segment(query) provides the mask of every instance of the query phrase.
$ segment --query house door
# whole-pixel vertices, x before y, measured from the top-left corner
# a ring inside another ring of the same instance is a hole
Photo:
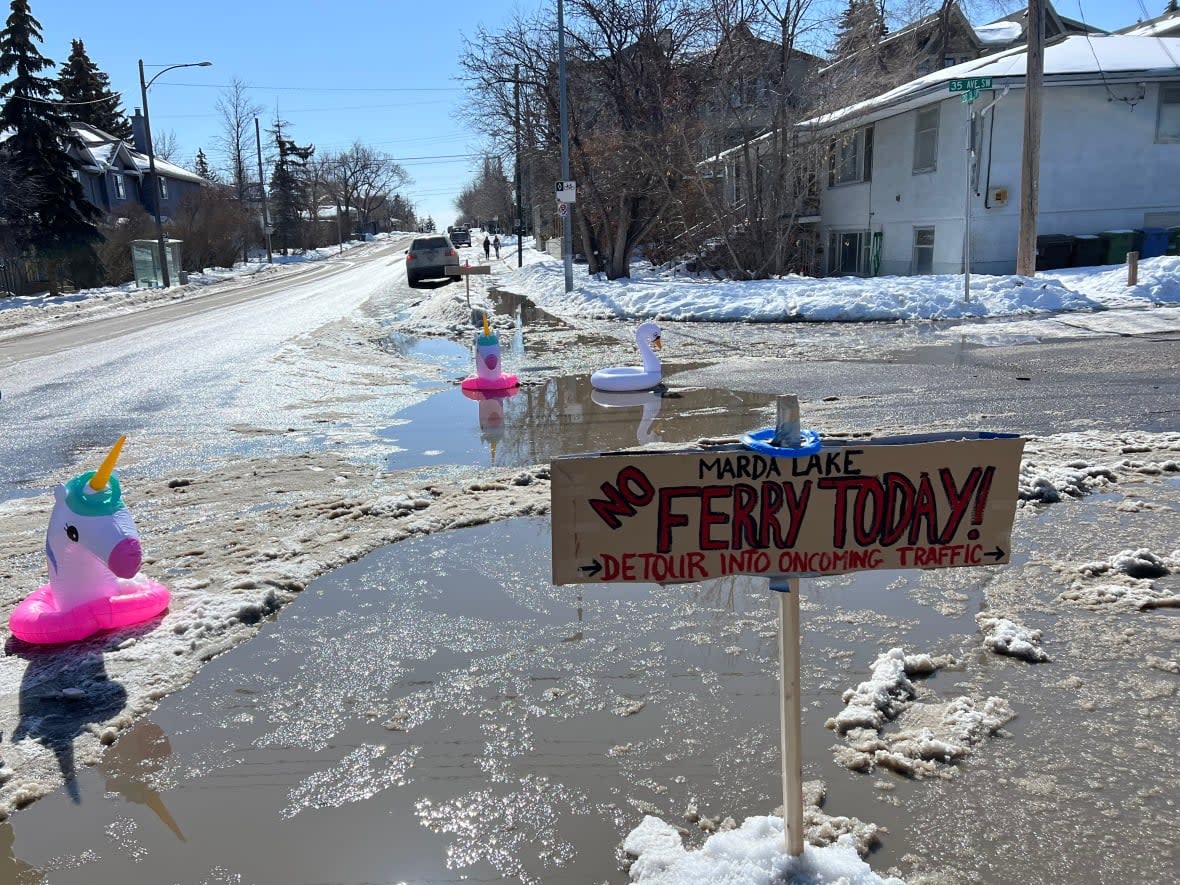
[[[838,232],[834,231],[830,233],[829,250],[830,260],[829,275],[865,275],[867,270],[867,232],[858,231],[850,232]]]

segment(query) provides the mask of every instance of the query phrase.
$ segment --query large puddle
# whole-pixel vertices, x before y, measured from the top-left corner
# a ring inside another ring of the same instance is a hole
[[[555,587],[549,581],[549,522],[533,518],[432,536],[388,547],[316,581],[255,640],[211,662],[190,686],[124,735],[97,768],[80,771],[75,788],[40,800],[0,830],[15,834],[10,872],[25,866],[51,875],[53,883],[200,882],[427,882],[624,883],[615,854],[621,837],[649,811],[676,822],[691,801],[706,815],[764,815],[779,803],[776,600],[763,579],[735,578],[688,586],[614,585]],[[832,671],[833,656],[863,674],[886,632],[895,641],[925,645],[969,631],[973,608],[943,613],[910,593],[922,584],[921,573],[876,573],[803,582],[806,775],[830,782],[829,813],[855,814],[892,826],[891,855],[905,851],[904,820],[895,808],[873,801],[873,780],[836,768],[825,748],[834,741],[822,722],[838,710],[847,674]]]
[[[704,836],[682,818],[690,803],[711,819],[767,814],[780,804],[776,601],[765,580],[737,576],[693,585],[608,584],[574,587],[550,584],[550,522],[535,517],[427,536],[384,548],[315,581],[251,641],[211,661],[187,687],[125,733],[97,767],[0,825],[0,882],[111,885],[127,883],[435,883],[469,881],[559,885],[627,883],[616,854],[621,838],[649,812],[689,827],[694,845]],[[1171,882],[1178,858],[1172,835],[1179,820],[1166,772],[1176,751],[1175,676],[1138,662],[1174,655],[1174,612],[1097,614],[1053,602],[1062,582],[1036,552],[1062,546],[1062,531],[1121,545],[1152,533],[1110,517],[1111,501],[1064,503],[1018,523],[1012,565],[996,569],[876,572],[801,581],[804,775],[827,783],[827,814],[851,815],[885,827],[873,867],[951,871],[945,883]],[[918,682],[922,703],[997,695],[1010,701],[1018,717],[940,779],[912,780],[880,769],[866,776],[839,767],[832,750],[841,741],[824,726],[881,651],[891,647],[959,658],[960,665]],[[983,651],[973,616],[989,605],[1028,599],[1027,617],[1046,633],[1051,663],[1034,666]],[[1143,644],[1130,658],[1118,644]]]
[[[526,383],[501,395],[464,391],[455,385],[397,413],[392,425],[377,432],[394,447],[385,462],[389,470],[462,464],[471,465],[521,466],[547,462],[558,455],[626,448],[654,442],[688,443],[705,436],[732,436],[766,425],[774,399],[765,395],[696,388],[628,393],[612,393],[592,390],[588,376],[564,376],[537,383]]]

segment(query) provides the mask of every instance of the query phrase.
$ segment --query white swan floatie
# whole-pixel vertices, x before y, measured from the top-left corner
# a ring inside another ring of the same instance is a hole
[[[662,378],[662,368],[658,357],[651,348],[659,349],[661,345],[661,329],[655,322],[645,322],[639,326],[636,332],[636,339],[643,361],[643,367],[612,367],[599,370],[591,375],[591,384],[595,389],[610,391],[638,391],[647,390],[658,385]]]

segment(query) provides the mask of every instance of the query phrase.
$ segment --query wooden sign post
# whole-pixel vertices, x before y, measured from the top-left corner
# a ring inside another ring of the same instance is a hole
[[[668,451],[636,451],[560,457],[552,461],[552,579],[555,584],[631,582],[685,583],[738,574],[766,576],[779,594],[782,762],[786,852],[794,857],[803,851],[799,577],[882,569],[963,567],[1006,563],[1017,500],[1019,467],[1024,440],[1014,435],[974,432],[827,442],[813,451],[800,446],[798,399],[780,396],[775,430],[770,454],[735,445]]]
[[[465,261],[464,265],[449,265],[444,268],[444,274],[448,276],[461,275],[465,276],[467,304],[470,308],[470,275],[491,274],[491,265],[470,265],[469,261]]]

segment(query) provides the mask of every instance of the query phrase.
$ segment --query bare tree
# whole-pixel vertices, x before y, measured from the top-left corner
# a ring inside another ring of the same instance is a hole
[[[179,140],[174,130],[164,130],[163,132],[153,133],[153,151],[157,159],[161,159],[168,162],[175,162],[181,153]]]
[[[502,162],[496,157],[486,157],[481,172],[461,193],[455,200],[455,206],[461,219],[486,222],[492,219],[498,219],[505,222],[512,218],[513,210],[512,184],[504,174]]]
[[[220,93],[215,106],[221,120],[222,132],[215,139],[215,143],[220,150],[228,175],[228,180],[235,188],[239,199],[245,199],[247,183],[251,180],[249,174],[249,160],[253,137],[253,119],[263,111],[262,106],[250,98],[247,84],[235,77],[229,86]]]
[[[375,150],[357,141],[347,150],[331,156],[327,167],[330,177],[328,181],[329,192],[334,194],[338,205],[347,213],[354,208],[362,225],[366,224],[409,179],[405,169],[388,155]]]

